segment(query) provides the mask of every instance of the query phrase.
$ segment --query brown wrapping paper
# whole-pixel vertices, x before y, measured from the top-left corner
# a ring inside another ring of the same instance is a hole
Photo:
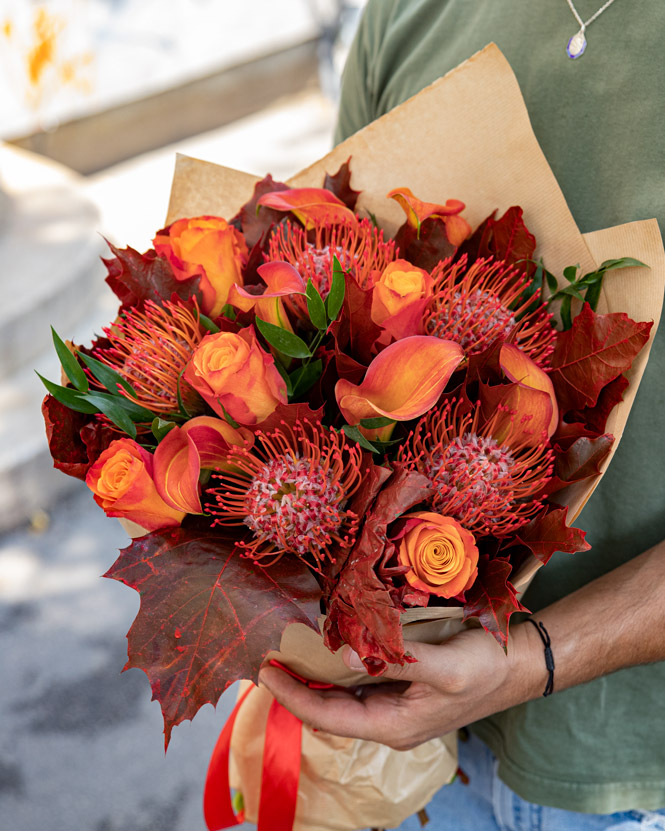
[[[526,108],[510,66],[493,43],[444,77],[335,148],[326,157],[290,179],[290,185],[321,187],[325,172],[333,172],[351,156],[352,186],[362,191],[357,210],[373,212],[381,226],[391,235],[403,221],[402,209],[384,196],[389,190],[406,185],[422,200],[441,204],[448,198],[459,198],[468,205],[464,214],[473,227],[496,209],[500,214],[514,204],[522,205],[526,224],[538,239],[537,255],[555,275],[572,263],[589,272],[605,259],[631,255],[651,267],[610,273],[606,279],[599,311],[623,311],[636,321],[653,320],[652,340],[659,321],[665,283],[665,254],[656,220],[639,222],[581,235],[532,131]],[[437,741],[435,763],[427,762],[430,742],[412,757],[379,746],[312,733],[306,729],[303,743],[304,767],[295,826],[303,831],[392,826],[419,809],[456,768],[455,750],[451,736]],[[257,177],[178,155],[167,220],[209,213],[230,218],[251,195]],[[325,648],[318,634],[297,623],[285,629],[278,658],[304,676],[346,685],[371,680],[365,675],[350,672],[339,658]],[[270,695],[261,690],[246,713],[241,712],[233,741],[235,781],[245,796],[249,819],[256,819],[262,745],[261,721]],[[409,609],[403,617],[405,639],[440,643],[461,629],[462,609]],[[607,429],[615,435],[614,451],[622,434],[648,357],[651,339],[628,373],[630,384],[623,401],[611,414]],[[557,500],[569,506],[569,522],[574,522],[599,481],[600,476],[558,495]],[[409,771],[410,790],[396,807],[388,798],[401,781],[399,768]],[[513,583],[523,592],[539,565],[535,560],[517,574]],[[335,790],[343,780],[344,796]]]
[[[302,736],[302,759],[299,783],[295,828],[304,831],[335,831],[340,828],[352,829],[393,827],[427,804],[437,790],[452,780],[457,767],[454,734],[431,740],[409,751],[398,752],[378,743],[334,736],[321,732],[315,732],[304,726]],[[266,688],[255,688],[247,697],[236,718],[231,747],[230,782],[243,792],[246,820],[257,821],[260,793],[264,737],[268,711],[273,700]]]

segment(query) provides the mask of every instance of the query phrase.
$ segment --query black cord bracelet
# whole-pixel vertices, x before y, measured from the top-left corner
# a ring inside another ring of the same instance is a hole
[[[545,627],[542,622],[537,621],[532,618],[526,620],[535,626],[542,641],[545,647],[544,652],[545,662],[548,673],[548,680],[543,694],[543,698],[549,696],[554,690],[553,680],[555,665],[551,645],[550,637]]]

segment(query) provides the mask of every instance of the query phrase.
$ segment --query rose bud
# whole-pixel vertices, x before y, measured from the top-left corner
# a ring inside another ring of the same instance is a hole
[[[177,279],[184,280],[196,275],[201,275],[200,287],[203,295],[202,311],[213,318],[219,315],[228,298],[231,287],[235,284],[242,285],[242,268],[248,258],[248,250],[243,235],[221,218],[211,215],[177,220],[164,232],[155,237],[153,244],[157,253],[168,260]]]
[[[272,356],[261,348],[251,326],[237,333],[221,332],[205,336],[192,355],[184,374],[185,379],[205,400],[220,417],[225,418],[227,413],[235,422],[246,425],[259,423],[267,418],[280,403],[287,403],[286,384],[276,367]]]
[[[170,506],[160,497],[153,480],[153,456],[130,438],[123,438],[112,442],[91,467],[86,477],[86,483],[93,493],[95,500],[108,516],[125,518],[137,523],[149,531],[180,525],[186,513]]]
[[[423,327],[423,313],[432,291],[432,279],[428,273],[404,260],[396,260],[389,264],[375,283],[372,295],[371,318],[373,322],[385,328],[396,340],[412,335],[420,334]]]
[[[456,597],[471,587],[477,576],[478,551],[473,535],[452,518],[429,512],[414,512],[403,517],[407,522],[403,536],[399,541],[398,556],[400,564],[410,568],[405,577],[414,588],[445,598]]]

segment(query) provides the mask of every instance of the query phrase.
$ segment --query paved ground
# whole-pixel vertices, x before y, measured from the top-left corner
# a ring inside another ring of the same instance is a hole
[[[208,760],[220,728],[233,702],[234,689],[226,693],[216,711],[207,705],[194,720],[176,728],[166,757],[163,750],[162,721],[158,702],[151,702],[149,683],[143,672],[134,669],[121,673],[126,657],[125,635],[138,609],[138,594],[115,581],[99,579],[128,539],[117,521],[105,518],[84,486],[53,510],[50,526],[43,532],[20,530],[4,537],[0,554],[0,815],[0,827],[16,831],[203,831],[201,795]]]

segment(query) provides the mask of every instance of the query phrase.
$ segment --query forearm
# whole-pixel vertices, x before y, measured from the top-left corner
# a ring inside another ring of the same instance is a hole
[[[543,622],[550,636],[555,663],[555,691],[585,682],[628,666],[665,659],[665,540],[653,548],[540,611],[534,618]],[[534,627],[526,623],[515,627],[511,635],[515,635],[514,681],[524,689],[521,697],[516,689],[513,693],[524,700],[541,695],[547,679],[542,643]],[[536,660],[541,672],[534,674],[528,664]]]

